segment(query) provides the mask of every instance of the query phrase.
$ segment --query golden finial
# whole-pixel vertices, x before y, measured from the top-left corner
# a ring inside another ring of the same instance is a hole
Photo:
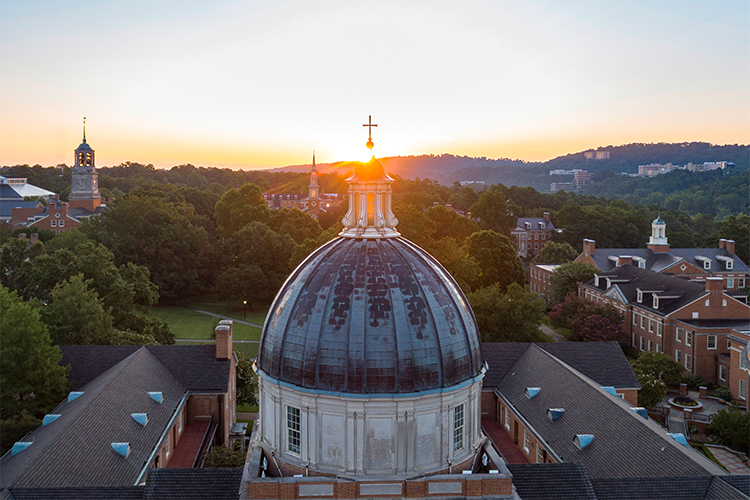
[[[374,144],[372,140],[371,133],[372,127],[377,127],[377,124],[372,124],[371,121],[371,115],[369,115],[368,124],[364,124],[363,126],[369,128],[368,140],[366,144],[366,145],[371,151],[374,146]]]

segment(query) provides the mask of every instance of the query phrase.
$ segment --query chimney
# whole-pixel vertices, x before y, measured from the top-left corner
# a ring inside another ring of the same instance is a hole
[[[706,277],[706,291],[713,292],[718,291],[722,291],[724,287],[724,279],[720,277]]]
[[[551,217],[549,212],[544,212],[543,215],[544,220],[549,221],[551,220]]]
[[[221,320],[215,329],[216,343],[216,357],[217,361],[225,361],[231,359],[233,347],[232,334],[232,330],[233,320]]]
[[[24,233],[19,233],[18,235],[18,239],[21,240],[25,240],[27,239],[27,235]]]
[[[38,242],[38,233],[32,233],[29,238],[30,242],[32,245]]]
[[[726,240],[725,248],[728,253],[730,254],[734,254],[735,252],[735,241],[733,240]]]
[[[618,259],[618,267],[625,265],[632,265],[633,261],[632,256],[619,256]]]
[[[585,239],[583,241],[583,253],[589,255],[590,255],[594,254],[595,250],[595,240]]]
[[[724,249],[726,248],[726,244],[727,240],[725,238],[721,238],[719,241],[719,249]]]

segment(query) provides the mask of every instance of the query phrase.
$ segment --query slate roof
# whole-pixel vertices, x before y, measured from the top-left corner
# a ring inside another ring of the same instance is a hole
[[[137,486],[130,486],[128,487],[78,487],[56,488],[11,488],[7,490],[8,494],[7,499],[11,500],[143,500],[144,488]],[[5,500],[2,496],[0,499]]]
[[[682,446],[666,435],[666,430],[654,421],[644,418],[633,412],[627,402],[602,390],[599,384],[561,361],[537,345],[530,345],[497,386],[496,393],[503,399],[514,406],[515,410],[528,422],[532,429],[563,462],[583,462],[591,478],[693,476],[720,475],[726,472],[693,449]],[[594,440],[581,451],[572,440],[577,434],[594,434]],[[545,414],[549,408],[565,408],[565,413],[555,421],[550,421]],[[530,400],[524,394],[527,387],[538,387],[542,390]]]
[[[679,321],[693,326],[697,328],[729,328],[741,331],[750,331],[750,318],[746,319],[680,319]]]
[[[16,201],[0,200],[0,217],[5,218],[12,218],[12,208],[36,208],[41,203],[38,201]],[[0,184],[0,192],[4,185]]]
[[[526,217],[522,218],[518,218],[516,227],[514,230],[526,231],[527,229],[525,224],[529,223],[531,226],[530,230],[556,231],[556,229],[551,221],[541,218]],[[544,224],[544,229],[541,228],[540,224]]]
[[[137,350],[146,349],[161,362],[172,375],[188,390],[195,392],[226,392],[228,386],[231,365],[230,361],[217,361],[215,345],[122,346],[89,346],[61,346],[62,359],[60,363],[62,366],[71,365],[69,377],[75,389],[88,383]]]
[[[612,386],[619,389],[631,388],[640,389],[641,387],[618,343],[613,341],[610,342],[584,342],[534,343],[534,345],[544,350],[603,386]],[[489,368],[484,380],[484,387],[489,388],[497,386],[508,371],[532,343],[490,343],[484,342],[482,346],[482,351]]]
[[[23,441],[33,441],[32,445],[14,456],[6,454],[0,462],[2,469],[0,486],[31,487],[100,486],[126,486],[135,485],[152,452],[161,441],[162,435],[187,392],[187,388],[181,384],[148,348],[142,346],[90,382],[79,388],[84,394],[72,401],[65,400],[52,413],[62,415],[58,419],[29,433]],[[132,450],[127,458],[117,453],[110,445],[116,442],[129,442]],[[132,418],[131,413],[148,413],[147,426],[142,426]],[[147,394],[151,391],[163,392],[163,403],[157,403]]]
[[[655,314],[666,316],[703,296],[709,294],[705,289],[705,284],[654,272],[646,269],[641,269],[636,266],[627,264],[606,272],[597,273],[600,285],[596,286],[596,278],[583,285],[588,288],[597,290],[610,298],[619,300],[623,298],[628,304],[637,304],[639,308],[645,309]],[[656,295],[675,296],[675,298],[659,298],[659,309],[653,309],[652,291],[658,291]],[[639,288],[643,293],[643,302],[637,303],[637,297]],[[610,287],[606,287],[610,279]]]
[[[737,476],[701,476],[699,477],[659,477],[604,479],[596,479],[592,480],[593,487],[599,500],[741,500],[746,500],[750,498],[729,484],[728,480]]]
[[[243,472],[243,468],[195,468],[191,469],[156,469],[149,472],[145,488],[144,500],[183,500],[187,499],[198,500],[233,500],[239,498]]]
[[[2,183],[4,184],[0,184],[0,198],[4,200],[8,199],[12,199],[21,200],[23,197],[11,187],[11,185],[6,184]]]
[[[670,248],[669,252],[654,252],[649,248],[596,248],[591,257],[598,268],[603,271],[610,271],[617,267],[616,261],[612,260],[608,257],[630,256],[639,257],[645,260],[645,269],[659,273],[679,262],[684,261],[703,269],[703,263],[695,259],[696,256],[703,256],[711,259],[711,269],[706,274],[718,272],[728,272],[749,273],[750,269],[736,254],[730,254],[726,249],[712,248],[700,248],[678,249]],[[719,256],[731,257],[733,261],[733,269],[727,271],[725,263],[715,257]]]
[[[514,464],[508,463],[507,466],[513,476],[512,482],[522,500],[598,500],[585,468],[581,463]]]

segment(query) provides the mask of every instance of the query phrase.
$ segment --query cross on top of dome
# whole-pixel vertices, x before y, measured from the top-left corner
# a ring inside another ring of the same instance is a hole
[[[372,130],[372,127],[376,127],[379,125],[375,124],[372,124],[371,115],[369,115],[368,122],[368,124],[363,124],[363,127],[368,127],[368,140],[366,144],[367,148],[371,150],[374,146],[374,142],[372,140],[371,134]]]

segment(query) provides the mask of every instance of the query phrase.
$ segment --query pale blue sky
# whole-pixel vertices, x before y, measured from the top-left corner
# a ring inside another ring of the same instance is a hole
[[[313,148],[321,162],[363,157],[368,113],[379,126],[374,133],[377,155],[446,153],[541,160],[591,147],[632,142],[707,141],[717,143],[749,143],[750,134],[750,4],[746,1],[707,2],[525,1],[465,1],[145,2],[4,1],[0,9],[0,164],[69,162],[80,139],[80,117],[88,116],[88,136],[101,166],[136,160],[166,167],[183,163],[238,167],[271,166],[308,162]]]

